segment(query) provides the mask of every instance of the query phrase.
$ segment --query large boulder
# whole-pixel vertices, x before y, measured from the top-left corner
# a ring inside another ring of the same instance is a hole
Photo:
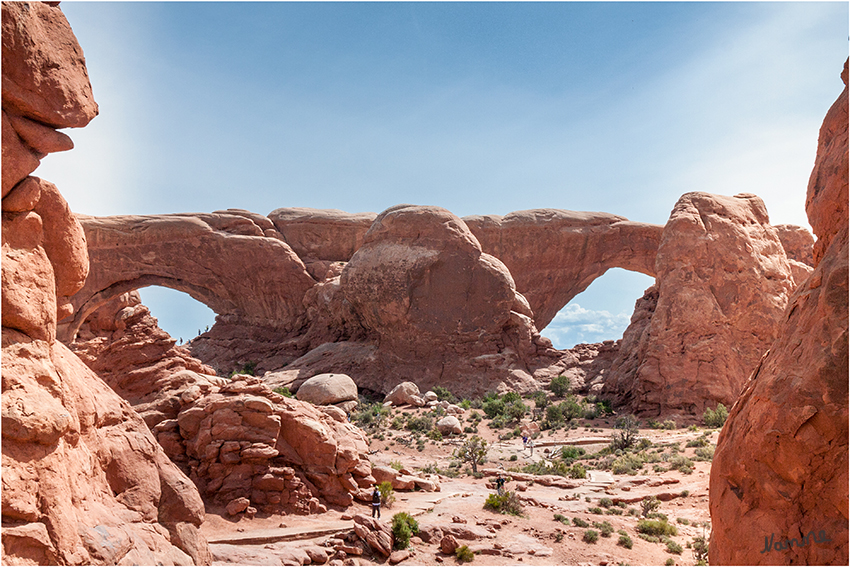
[[[779,328],[779,336],[758,365],[733,408],[720,435],[712,465],[710,485],[710,510],[713,530],[708,554],[711,564],[775,564],[848,565],[848,255],[848,112],[847,63],[842,76],[846,87],[828,113],[820,133],[816,163],[808,185],[807,214],[818,239],[815,251],[816,269],[795,291]]]
[[[3,564],[209,564],[212,556],[198,529],[204,518],[204,507],[196,488],[162,451],[141,417],[56,338],[57,321],[71,314],[68,298],[83,285],[89,265],[83,230],[56,187],[29,175],[47,153],[71,148],[68,138],[54,128],[83,126],[97,114],[81,50],[61,10],[52,3],[2,3],[3,222],[2,227],[2,453]]]
[[[795,283],[777,231],[770,224],[764,202],[753,194],[743,194],[731,197],[700,193],[687,193],[678,200],[664,229],[656,260],[656,290],[645,296],[656,304],[647,323],[647,300],[638,303],[640,314],[631,324],[643,329],[638,337],[635,329],[627,329],[619,352],[608,374],[604,391],[616,399],[617,404],[637,413],[655,416],[671,413],[701,415],[706,408],[722,403],[729,407],[737,398],[750,373],[777,335],[779,323]]]
[[[320,374],[305,381],[297,390],[296,398],[316,405],[329,405],[358,400],[357,385],[350,377],[344,374]]]
[[[403,405],[409,405],[422,406],[424,401],[420,394],[419,387],[413,382],[406,381],[397,385],[388,392],[384,399],[384,403],[390,403],[396,406]]]

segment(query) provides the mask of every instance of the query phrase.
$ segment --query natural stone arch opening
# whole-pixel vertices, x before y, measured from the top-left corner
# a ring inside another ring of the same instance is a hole
[[[60,323],[57,330],[57,335],[60,340],[67,343],[73,341],[81,326],[91,314],[111,300],[123,294],[153,286],[166,288],[187,294],[193,299],[209,308],[213,313],[218,314],[229,311],[232,306],[228,305],[227,301],[216,295],[210,290],[201,286],[194,285],[182,280],[162,276],[146,275],[139,278],[117,282],[91,296],[80,306],[75,311],[73,317]]]
[[[552,340],[554,347],[560,349],[568,349],[582,343],[596,343],[605,340],[617,340],[621,338],[630,321],[636,301],[655,282],[655,278],[640,272],[619,268],[611,268],[595,279],[580,293],[574,296],[555,316],[545,328],[540,330],[541,334]]]
[[[178,345],[184,344],[214,325],[217,314],[207,305],[197,300],[187,293],[164,286],[149,286],[138,290],[143,304],[150,309],[151,315],[157,319],[159,327],[178,341]]]

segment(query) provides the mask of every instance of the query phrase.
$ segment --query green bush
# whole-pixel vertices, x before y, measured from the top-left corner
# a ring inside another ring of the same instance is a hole
[[[596,514],[600,514],[598,515],[604,514],[604,512],[601,508],[597,507],[590,507],[592,508],[588,508],[587,512],[589,513]]]
[[[599,499],[599,505],[604,508],[609,508],[614,505],[612,499],[605,497]]]
[[[677,427],[675,421],[671,420],[665,420],[663,423],[663,428],[667,430],[675,430]]]
[[[638,455],[627,453],[615,459],[611,466],[612,474],[634,474],[643,466],[644,462]]]
[[[590,527],[590,524],[586,521],[581,518],[577,517],[573,517],[572,520],[573,525],[577,527],[585,528]]]
[[[676,517],[676,522],[679,524],[685,525],[689,525],[690,523],[689,519],[685,518],[678,517],[677,519]]]
[[[390,462],[389,466],[394,469],[394,470],[399,471],[403,468],[404,468],[402,463],[398,460],[394,460]]]
[[[378,489],[380,493],[381,497],[381,505],[387,508],[391,508],[395,498],[394,494],[394,490],[390,481],[383,481],[378,485]]]
[[[677,528],[673,525],[669,524],[666,521],[658,520],[643,519],[638,521],[637,530],[640,533],[653,536],[675,536],[678,532]]]
[[[409,545],[411,535],[415,535],[419,532],[418,522],[406,512],[399,512],[392,517],[392,531],[394,539],[394,547],[397,549],[406,549]]]
[[[582,479],[586,478],[587,474],[586,468],[580,463],[575,463],[570,468],[567,475],[569,478],[578,479]]]
[[[673,558],[668,558],[665,562],[665,566],[667,567],[674,566],[675,564],[675,560],[674,562]]]
[[[551,425],[559,424],[564,421],[564,417],[562,413],[562,404],[549,404],[545,409],[545,420]]]
[[[684,474],[692,474],[693,462],[688,458],[681,455],[675,455],[669,460],[670,466],[670,470],[675,469]]]
[[[698,536],[693,539],[692,546],[692,551],[697,564],[706,564],[708,557],[709,540],[704,536]]]
[[[706,426],[712,428],[719,428],[723,426],[728,416],[728,410],[723,404],[719,404],[714,411],[707,407],[703,415],[703,419]]]
[[[286,386],[282,386],[280,387],[274,388],[274,392],[278,394],[282,395],[288,398],[292,398],[294,396]]]
[[[592,529],[589,529],[584,532],[583,541],[590,543],[596,543],[598,539],[599,535],[597,531]]]
[[[528,412],[528,408],[521,400],[512,401],[512,402],[505,406],[504,414],[509,420],[514,421],[520,421],[524,415]]]
[[[694,459],[698,461],[703,461],[712,462],[715,451],[715,446],[710,446],[708,447],[698,447],[695,451]]]
[[[513,462],[518,460],[518,456],[515,454],[514,454],[510,456],[509,461]]]
[[[514,492],[505,491],[501,496],[497,494],[489,494],[483,507],[498,513],[518,516],[522,516],[523,508],[520,502],[519,496]]]
[[[571,384],[569,378],[563,375],[559,375],[551,380],[549,388],[555,396],[559,397],[563,397],[570,392],[571,388]]]
[[[424,415],[420,417],[410,417],[407,422],[406,428],[411,431],[426,432],[431,430],[433,426],[433,419],[427,416],[428,415]]]
[[[683,552],[683,547],[675,541],[668,539],[666,542],[667,550],[668,552],[679,555]]]
[[[629,536],[625,534],[621,534],[618,541],[618,545],[619,545],[627,549],[632,549],[633,545],[633,541]]]
[[[494,419],[498,416],[500,416],[504,413],[506,405],[504,401],[498,398],[486,400],[485,401],[482,408],[487,418]]]
[[[610,537],[614,530],[612,525],[607,521],[601,522],[594,522],[593,525],[596,528],[600,530],[600,535],[603,537]]]
[[[467,410],[469,410],[472,406],[472,402],[468,399],[464,399],[458,404],[462,409]]]
[[[568,421],[582,417],[584,413],[582,406],[578,403],[573,395],[568,395],[564,401],[560,405],[562,415],[564,420]]]
[[[455,396],[446,388],[438,385],[432,388],[432,390],[437,396],[439,401],[447,401],[450,403],[454,403],[457,401]]]
[[[474,559],[474,552],[466,545],[462,545],[457,548],[455,552],[456,559],[459,563],[472,562]]]
[[[561,460],[569,463],[585,455],[586,453],[585,449],[572,445],[568,445],[561,448]]]
[[[704,435],[695,439],[691,440],[686,443],[686,447],[690,448],[691,447],[705,447],[709,445],[708,439]]]
[[[570,522],[569,518],[568,518],[561,514],[554,514],[554,520],[558,521],[568,526]]]
[[[637,441],[639,432],[638,427],[638,419],[633,415],[627,415],[617,419],[615,427],[619,430],[614,433],[610,446],[612,450],[626,450],[633,446]]]

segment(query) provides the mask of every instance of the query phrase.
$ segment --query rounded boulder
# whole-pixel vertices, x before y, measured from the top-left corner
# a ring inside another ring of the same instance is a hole
[[[357,385],[347,374],[320,374],[305,381],[298,389],[296,399],[318,405],[329,405],[358,399]]]

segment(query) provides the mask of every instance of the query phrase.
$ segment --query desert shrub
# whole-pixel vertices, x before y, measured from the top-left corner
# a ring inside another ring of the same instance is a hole
[[[590,527],[590,524],[586,521],[581,518],[577,517],[573,517],[572,520],[573,525],[577,527],[585,528]]]
[[[446,388],[438,385],[433,387],[432,390],[437,396],[439,401],[447,401],[450,403],[455,403],[457,400],[455,396]]]
[[[456,559],[459,563],[472,562],[474,559],[474,552],[466,545],[462,545],[457,548],[455,552]]]
[[[466,426],[464,429],[464,433],[469,434],[477,433],[477,429],[471,426]]]
[[[557,397],[563,397],[571,391],[571,384],[569,378],[563,375],[559,375],[551,380],[549,387],[550,391]]]
[[[686,447],[690,448],[693,447],[705,447],[709,444],[708,440],[705,436],[701,436],[695,439],[691,440],[686,443]]]
[[[669,524],[665,521],[659,520],[643,519],[638,521],[637,530],[640,533],[653,536],[675,536],[678,532],[677,528],[673,525]]]
[[[464,399],[458,404],[462,409],[467,410],[469,410],[472,406],[472,402],[468,399]]]
[[[286,386],[282,386],[280,387],[274,388],[273,391],[278,394],[282,395],[288,398],[292,398],[294,396]]]
[[[511,402],[505,407],[504,414],[510,421],[520,421],[524,415],[528,412],[528,407],[520,399]]]
[[[644,462],[638,455],[627,453],[615,459],[611,466],[612,474],[634,474],[643,466]]]
[[[707,407],[703,415],[703,419],[706,426],[712,428],[719,428],[723,426],[728,416],[728,409],[722,404],[718,404],[714,411]]]
[[[427,434],[428,438],[433,440],[434,441],[442,441],[443,437],[442,433],[438,430],[435,428],[430,430]]]
[[[604,508],[609,508],[614,505],[612,499],[605,497],[599,499],[599,505]]]
[[[583,541],[590,543],[596,543],[598,539],[599,535],[597,531],[592,529],[589,529],[584,532]]]
[[[652,419],[648,419],[650,420],[647,420],[647,427],[651,429],[661,429],[662,425],[661,423]]]
[[[406,428],[411,431],[426,432],[431,430],[433,426],[433,419],[425,415],[418,417],[410,417],[407,422]]]
[[[660,506],[660,501],[657,497],[653,496],[647,496],[642,499],[641,504],[641,512],[644,517],[649,513],[657,511]]]
[[[618,545],[619,545],[627,549],[632,549],[633,543],[632,539],[626,534],[621,534],[618,540]]]
[[[580,458],[586,454],[586,450],[580,447],[570,445],[562,447],[560,456],[562,460],[568,463]]]
[[[377,486],[381,496],[381,505],[387,508],[391,508],[394,501],[395,501],[394,490],[390,481],[384,481]]]
[[[715,446],[710,446],[708,447],[698,447],[695,451],[694,459],[698,461],[705,461],[712,462],[715,451]]]
[[[518,460],[518,456],[515,454],[514,454],[510,456],[509,461],[516,461]]]
[[[692,552],[698,565],[701,564],[706,564],[708,557],[709,540],[704,536],[696,536],[692,542]]]
[[[640,438],[636,446],[637,451],[644,451],[648,449],[652,446],[652,441],[646,438]]]
[[[638,537],[645,540],[646,541],[652,543],[658,543],[660,542],[660,538],[656,536],[651,535],[642,533],[638,533]]]
[[[399,430],[404,429],[406,421],[400,416],[396,416],[391,423],[390,426],[392,429]]]
[[[594,522],[593,525],[596,528],[600,530],[600,535],[603,537],[610,537],[614,530],[612,525],[607,521],[601,522]]]
[[[677,519],[676,517],[676,522],[679,524],[685,525],[689,525],[690,523],[689,519],[685,518],[678,517]]]
[[[548,396],[546,392],[542,390],[538,390],[532,393],[531,398],[534,401],[536,409],[544,409],[549,405],[549,401]]]
[[[683,551],[683,547],[675,541],[668,539],[666,542],[667,551],[674,554],[680,555]]]
[[[675,430],[677,427],[676,422],[672,420],[665,420],[663,423],[663,429],[670,430]]]
[[[568,421],[582,417],[584,412],[582,406],[578,403],[573,395],[568,395],[564,401],[560,405],[562,415],[564,420]]]
[[[518,495],[514,492],[505,491],[501,496],[497,494],[489,494],[484,504],[484,508],[503,514],[508,514],[518,516],[522,516],[523,508]]]
[[[587,474],[586,468],[580,463],[574,463],[568,470],[567,477],[575,479],[582,479],[586,478]]]
[[[589,405],[585,404],[581,406],[581,417],[588,420],[596,419],[600,415],[599,408],[595,405]]]
[[[411,536],[417,534],[419,530],[418,523],[415,519],[406,512],[399,512],[392,517],[392,532],[394,539],[394,547],[397,549],[406,549],[409,545]]]
[[[657,519],[666,522],[668,519],[667,515],[663,513],[659,512],[652,512],[646,515],[647,520],[648,519]]]
[[[596,514],[600,514],[598,515],[604,514],[604,512],[601,508],[597,507],[590,507],[592,508],[588,508],[587,512],[589,513]]]
[[[569,525],[570,521],[567,517],[561,514],[554,514],[554,520],[562,523],[566,525]]]
[[[560,543],[562,542],[564,537],[564,533],[559,531],[555,533],[554,538],[554,539],[556,543]]]
[[[389,466],[394,469],[394,470],[399,471],[403,468],[404,468],[402,463],[398,460],[394,460],[390,462]]]
[[[665,562],[665,567],[675,566],[675,562],[673,559],[673,558],[668,558]]]
[[[690,493],[689,490],[684,490],[680,493],[680,497],[686,498],[685,497],[689,496]]]
[[[482,408],[487,418],[494,419],[498,416],[500,416],[504,413],[506,405],[504,401],[498,397],[494,399],[485,400]]]
[[[545,409],[545,419],[551,426],[562,423],[564,419],[562,412],[562,404],[549,404]]]
[[[370,403],[361,401],[360,410],[351,415],[351,421],[361,428],[365,429],[374,430],[378,428],[386,417],[389,416],[390,409],[385,407],[380,403]]]
[[[680,455],[675,455],[669,460],[670,466],[670,470],[675,469],[684,474],[692,474],[693,462],[688,458],[684,456]]]

